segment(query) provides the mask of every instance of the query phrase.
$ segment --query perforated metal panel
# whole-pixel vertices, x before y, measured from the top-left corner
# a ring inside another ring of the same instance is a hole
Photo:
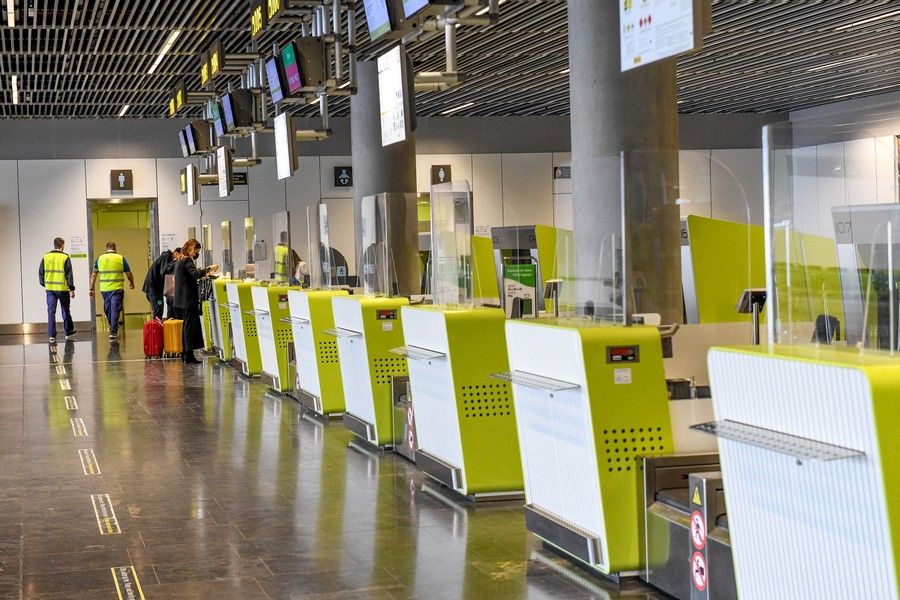
[[[463,403],[463,417],[469,419],[513,417],[512,404],[512,396],[509,384],[502,383],[494,384],[468,385],[460,386],[458,393]]]
[[[407,375],[408,371],[406,358],[402,357],[390,355],[389,356],[375,357],[372,360],[372,366],[374,377],[375,385],[391,385],[394,376]]]
[[[601,437],[605,450],[606,462],[605,467],[609,473],[627,473],[633,470],[641,468],[641,457],[667,453],[662,434],[662,427],[650,425],[646,427],[604,430]]]
[[[332,340],[323,340],[318,342],[318,362],[323,365],[330,364],[339,364],[339,358],[337,342]]]

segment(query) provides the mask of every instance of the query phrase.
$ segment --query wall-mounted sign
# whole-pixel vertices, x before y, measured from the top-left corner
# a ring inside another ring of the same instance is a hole
[[[702,47],[703,35],[711,28],[710,15],[710,0],[619,0],[621,71],[625,71],[657,61],[693,51]]]
[[[250,18],[251,38],[256,38],[264,29],[267,23],[267,14],[264,0],[254,0],[251,4],[251,14]]]
[[[112,193],[130,192],[133,191],[133,176],[131,170],[112,170],[110,173],[110,188]]]
[[[452,181],[452,176],[451,165],[432,165],[430,169],[431,179],[431,185],[438,185]]]
[[[248,183],[248,177],[247,172],[243,171],[239,172],[236,171],[232,173],[232,182],[234,186],[246,186]],[[203,180],[200,186],[207,186],[218,187],[219,185],[218,180]],[[186,190],[182,193],[186,193]]]
[[[565,165],[554,167],[553,172],[553,177],[555,180],[566,179],[571,179],[571,166]]]
[[[348,188],[353,187],[353,174],[352,167],[346,166],[341,166],[337,167],[334,167],[334,188]]]

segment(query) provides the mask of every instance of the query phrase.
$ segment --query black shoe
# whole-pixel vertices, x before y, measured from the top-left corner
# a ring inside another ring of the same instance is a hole
[[[203,361],[198,360],[192,352],[186,352],[182,354],[182,362],[186,364],[202,364]]]

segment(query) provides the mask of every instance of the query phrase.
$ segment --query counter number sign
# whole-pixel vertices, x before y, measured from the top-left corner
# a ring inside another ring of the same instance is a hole
[[[264,9],[263,0],[254,0],[251,6],[251,38],[255,38],[262,32],[266,25],[267,21],[266,16],[266,12]]]

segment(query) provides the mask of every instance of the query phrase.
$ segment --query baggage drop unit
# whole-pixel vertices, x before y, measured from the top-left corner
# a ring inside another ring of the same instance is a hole
[[[335,329],[332,299],[336,297],[346,297],[349,293],[344,290],[290,290],[287,294],[296,360],[297,380],[293,396],[307,408],[320,416],[338,415],[345,411],[344,391],[339,358],[338,345],[336,338],[323,332]]]
[[[256,320],[253,304],[252,288],[257,287],[258,283],[238,282],[231,282],[226,285],[231,321],[231,326],[233,338],[233,357],[230,363],[239,373],[247,377],[257,376],[261,373],[262,367]]]
[[[404,344],[401,308],[410,304],[409,296],[421,289],[421,261],[418,248],[418,197],[411,193],[384,193],[361,198],[354,211],[356,248],[359,254],[357,265],[364,295],[332,297],[334,328],[325,332],[336,338],[345,400],[344,425],[359,437],[362,448],[391,448],[395,446],[394,425],[394,398],[408,383],[407,359],[390,351]]]
[[[228,279],[219,278],[214,281],[213,288],[213,297],[211,301],[213,320],[212,330],[214,334],[214,350],[221,361],[228,363],[233,359],[233,347],[231,325],[231,312],[228,300],[227,284],[236,282]]]
[[[495,373],[509,370],[504,327],[506,320],[502,310],[494,308],[455,308],[409,306],[402,308],[405,346],[394,350],[408,359],[417,437],[416,463],[427,474],[454,492],[473,501],[523,498],[524,486],[512,392],[509,383],[492,378]]]
[[[673,444],[660,335],[656,327],[599,325],[581,319],[507,321],[506,329],[510,371],[505,375],[512,383],[526,494],[526,528],[541,539],[605,576],[637,572],[643,563],[643,509],[641,457],[672,453]]]
[[[251,288],[261,362],[261,380],[277,393],[285,393],[293,390],[296,377],[296,369],[293,359],[293,332],[289,318],[288,295],[290,291],[300,289],[287,286],[255,286]]]
[[[393,388],[395,379],[408,377],[407,359],[390,351],[403,344],[403,326],[400,309],[409,304],[408,298],[336,296],[332,299],[335,328],[324,332],[336,338],[346,409],[343,415],[343,424],[366,443],[379,448],[393,447]]]

